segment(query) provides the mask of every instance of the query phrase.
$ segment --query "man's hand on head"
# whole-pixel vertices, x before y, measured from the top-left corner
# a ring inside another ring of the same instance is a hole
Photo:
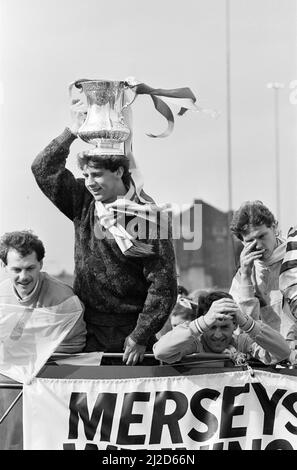
[[[138,362],[142,362],[146,348],[146,346],[137,344],[133,339],[128,336],[125,341],[124,348],[123,362],[127,365],[134,365]]]
[[[240,309],[239,307],[238,310],[234,313],[234,317],[235,321],[241,330],[242,330],[248,333],[254,328],[255,324],[255,322],[252,317],[251,317]]]
[[[79,129],[85,121],[87,113],[87,107],[85,103],[78,99],[73,99],[71,102],[70,110],[71,118],[71,123],[69,127],[69,128],[74,135],[77,135]]]
[[[209,328],[218,320],[226,320],[233,319],[234,314],[238,308],[237,304],[235,303],[233,299],[227,298],[221,298],[221,299],[214,301],[208,311],[204,316],[204,320],[206,324]]]

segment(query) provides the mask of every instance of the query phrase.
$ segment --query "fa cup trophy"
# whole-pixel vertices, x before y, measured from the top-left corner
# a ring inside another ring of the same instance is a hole
[[[124,118],[124,110],[133,103],[137,95],[135,93],[131,100],[127,102],[127,96],[125,92],[133,87],[124,81],[92,80],[83,79],[77,81],[70,85],[70,96],[72,96],[73,87],[77,88],[85,95],[87,102],[87,115],[85,120],[78,132],[78,136],[84,141],[95,146],[93,149],[84,152],[84,154],[91,156],[112,155],[125,155],[124,142],[129,138],[131,131]]]
[[[174,124],[174,119],[173,114],[169,105],[176,105],[180,108],[178,115],[182,116],[187,110],[200,111],[210,114],[213,118],[219,114],[211,109],[204,109],[196,105],[196,98],[191,89],[187,87],[183,88],[169,89],[153,88],[141,82],[137,82],[133,77],[124,81],[96,80],[81,79],[74,82],[70,85],[69,89],[71,98],[74,87],[85,95],[87,102],[87,115],[85,121],[78,131],[78,135],[83,141],[95,145],[93,149],[82,153],[90,156],[99,157],[103,155],[126,155],[129,151],[129,141],[131,150],[131,122],[128,122],[131,115],[131,111],[127,109],[134,101],[137,95],[145,94],[150,96],[157,111],[167,120],[168,126],[166,131],[158,135],[148,134],[149,137],[166,137],[172,132]],[[134,94],[131,100],[128,99],[128,89]]]

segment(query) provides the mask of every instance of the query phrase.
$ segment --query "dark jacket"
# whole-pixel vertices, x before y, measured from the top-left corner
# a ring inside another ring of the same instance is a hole
[[[85,319],[87,324],[102,326],[121,326],[132,324],[131,338],[139,344],[146,344],[153,335],[161,329],[175,304],[177,287],[174,252],[171,239],[160,239],[148,240],[154,247],[157,256],[150,258],[127,258],[120,250],[114,239],[108,238],[99,239],[95,234],[94,227],[95,213],[94,215],[95,201],[89,191],[85,188],[84,179],[80,178],[76,179],[70,171],[65,168],[66,161],[70,146],[76,137],[66,128],[64,132],[50,143],[36,158],[32,165],[32,170],[38,184],[45,195],[74,223],[75,233],[75,269],[74,292],[83,302],[85,306]]]

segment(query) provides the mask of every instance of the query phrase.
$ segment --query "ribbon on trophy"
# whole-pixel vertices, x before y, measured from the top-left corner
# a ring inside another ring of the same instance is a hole
[[[124,82],[134,91],[136,95],[149,95],[154,103],[155,108],[161,115],[167,119],[168,125],[166,131],[158,135],[150,134],[146,134],[150,137],[155,138],[163,138],[168,136],[172,133],[174,126],[174,116],[171,109],[167,103],[168,103],[181,107],[177,114],[180,116],[184,115],[189,110],[199,112],[203,112],[210,115],[215,118],[219,115],[218,111],[201,107],[196,104],[197,100],[191,89],[187,87],[171,89],[153,88],[143,83],[136,81],[133,77],[129,77]]]
[[[149,137],[156,138],[161,138],[168,137],[172,132],[174,128],[174,116],[169,104],[172,104],[180,108],[177,115],[182,116],[189,110],[197,112],[202,112],[208,114],[214,118],[218,117],[220,113],[213,109],[204,108],[196,104],[197,99],[191,89],[188,87],[169,89],[157,88],[153,88],[141,82],[139,82],[133,77],[127,77],[124,81],[127,87],[134,91],[135,95],[129,105],[135,100],[138,95],[146,95],[150,96],[154,104],[156,110],[166,119],[168,124],[167,128],[163,133],[156,135],[151,133],[147,134]],[[82,82],[94,81],[90,79],[80,79],[71,83],[69,87],[70,94],[73,86],[82,91]]]
[[[154,244],[148,241],[157,238],[156,232],[162,232],[162,239],[168,239],[168,231],[171,231],[171,220],[168,220],[170,209],[166,207],[157,205],[143,192],[143,181],[135,160],[132,147],[132,114],[130,106],[139,95],[150,95],[156,109],[167,121],[168,125],[166,130],[158,135],[146,134],[150,137],[157,138],[166,137],[170,135],[174,127],[174,116],[170,107],[171,103],[179,107],[178,115],[183,116],[187,110],[203,112],[215,117],[219,114],[215,110],[200,108],[196,103],[196,97],[189,87],[170,89],[153,88],[143,83],[136,81],[132,76],[122,81],[80,79],[73,82],[69,85],[69,94],[71,99],[73,87],[86,94],[88,105],[88,110],[85,121],[78,131],[78,136],[88,143],[95,145],[94,149],[82,153],[93,158],[107,157],[111,155],[124,155],[129,159],[132,185],[130,189],[135,189],[135,194],[127,194],[124,201],[118,200],[116,205],[105,205],[100,202],[96,202],[96,213],[99,224],[111,234],[125,256],[138,257],[149,257],[155,255]],[[132,236],[126,228],[130,228],[133,224],[120,223],[118,214],[133,217],[141,228],[142,234],[147,231],[142,229],[148,225],[148,236],[140,236],[134,232]],[[134,93],[133,98],[128,98],[129,90]],[[102,235],[102,230],[98,230],[98,236]],[[140,239],[147,240],[141,243]]]

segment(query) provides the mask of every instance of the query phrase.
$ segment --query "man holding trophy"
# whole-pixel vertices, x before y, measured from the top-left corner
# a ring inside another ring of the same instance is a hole
[[[74,293],[84,302],[87,333],[86,351],[124,352],[123,361],[128,365],[133,365],[142,360],[146,349],[151,349],[157,333],[166,321],[175,303],[177,290],[174,254],[170,231],[167,237],[160,237],[160,224],[157,220],[155,204],[135,183],[129,171],[129,152],[125,151],[125,142],[131,138],[131,132],[124,119],[123,109],[128,107],[125,82],[98,80],[81,80],[74,83],[76,88],[82,90],[87,98],[87,114],[85,104],[80,100],[72,100],[71,109],[72,123],[38,155],[32,165],[32,171],[41,190],[75,225],[75,266]],[[65,166],[71,144],[78,137],[95,146],[92,150],[81,152],[77,161],[84,177],[76,179]],[[143,238],[139,236],[140,224],[142,229],[149,227]]]

